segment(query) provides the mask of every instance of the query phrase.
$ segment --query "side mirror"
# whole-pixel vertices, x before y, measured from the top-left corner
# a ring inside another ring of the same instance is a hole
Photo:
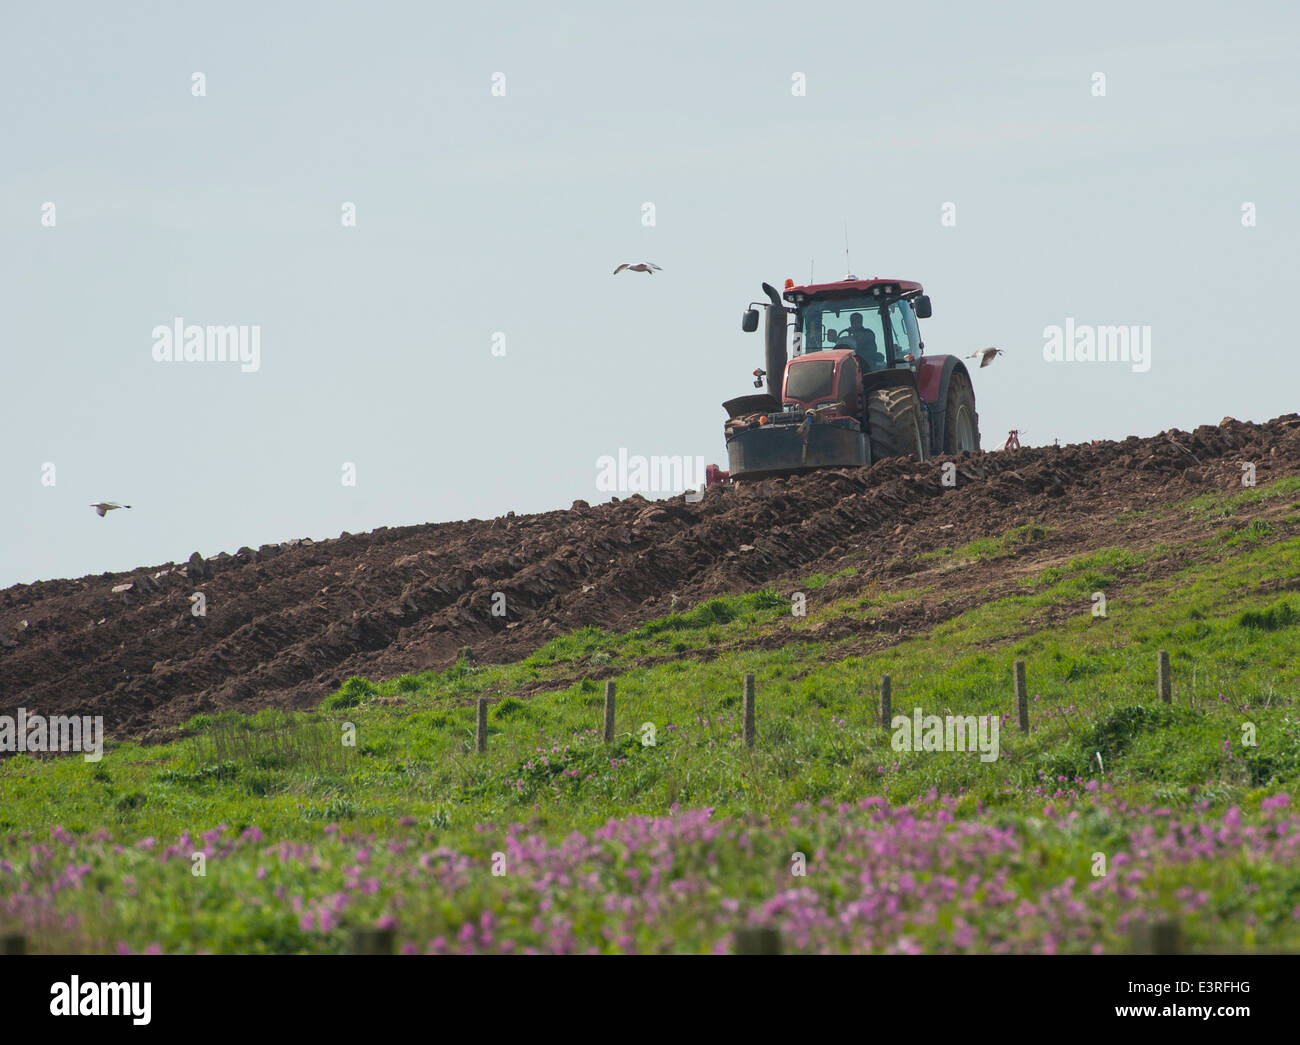
[[[742,332],[753,332],[757,330],[759,321],[759,314],[757,309],[752,308],[745,311],[742,318]]]
[[[926,295],[921,295],[915,301],[915,313],[918,319],[929,319],[932,315],[932,307],[930,298]]]

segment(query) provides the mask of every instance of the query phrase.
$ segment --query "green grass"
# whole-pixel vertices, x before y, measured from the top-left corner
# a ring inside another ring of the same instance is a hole
[[[484,820],[536,817],[559,830],[595,824],[614,814],[659,811],[674,803],[777,814],[800,800],[850,800],[888,788],[891,798],[910,801],[933,788],[1013,805],[1030,803],[1041,778],[1095,773],[1100,750],[1106,776],[1144,795],[1219,781],[1236,794],[1295,783],[1296,612],[1288,600],[1262,602],[1251,589],[1300,578],[1299,540],[1244,544],[1224,559],[1206,558],[1171,578],[1145,579],[1146,558],[1111,548],[1041,571],[1015,594],[980,604],[920,636],[870,656],[853,655],[802,630],[819,620],[864,613],[855,593],[820,605],[810,584],[808,619],[791,621],[787,595],[772,590],[714,599],[618,635],[591,628],[556,639],[516,666],[467,666],[382,682],[351,679],[316,712],[201,715],[187,724],[185,739],[153,747],[114,745],[92,772],[78,759],[11,758],[0,765],[6,796],[0,830],[57,822],[77,831],[105,825],[127,837],[165,836],[221,822],[297,837],[338,818],[375,831],[402,815],[445,818],[464,830]],[[876,679],[892,675],[894,708],[941,714],[1010,713],[1011,662],[1024,658],[1034,701],[1032,734],[1002,733],[1003,757],[992,765],[962,757],[897,756],[873,716]],[[758,678],[760,746],[751,752],[738,743],[741,677],[749,671]],[[619,739],[609,748],[598,742],[604,686],[582,675],[593,662],[617,682]],[[1152,708],[1156,652],[1171,650],[1178,715]],[[473,701],[480,695],[492,699],[487,756],[473,754]],[[1116,716],[1138,716],[1133,741],[1119,748],[1096,739],[1095,731]],[[790,623],[787,645],[747,649],[737,640]],[[1240,750],[1234,741],[1246,719],[1259,728],[1259,750]],[[1109,614],[1094,618],[1090,593],[1108,589]],[[722,651],[702,662],[680,654],[707,644]],[[1034,623],[1051,610],[1058,616],[1050,629]],[[654,727],[655,745],[641,743],[646,723]]]
[[[1243,488],[1241,492],[1229,495],[1215,493],[1202,495],[1192,500],[1186,507],[1188,514],[1205,518],[1228,518],[1259,504],[1300,492],[1300,476],[1287,476],[1266,485]]]
[[[1297,635],[1300,613],[1280,590],[1300,588],[1300,542],[1292,522],[1237,526],[1235,542],[1197,537],[1175,547],[1104,548],[1018,578],[1009,589],[916,636],[867,654],[854,637],[835,642],[819,639],[819,622],[871,618],[907,601],[948,597],[933,585],[888,590],[854,570],[804,578],[798,587],[709,599],[619,634],[590,626],[555,639],[518,664],[478,666],[462,661],[447,669],[383,681],[351,678],[314,712],[197,715],[174,742],[151,746],[110,743],[101,762],[19,755],[0,762],[0,832],[35,831],[57,823],[77,834],[107,828],[123,843],[228,825],[236,831],[257,826],[270,841],[322,839],[333,824],[386,836],[399,818],[411,817],[449,846],[479,847],[480,825],[523,821],[553,840],[632,814],[661,814],[672,806],[714,808],[719,816],[787,816],[802,802],[852,802],[881,793],[894,802],[923,802],[933,793],[961,797],[965,812],[1029,823],[1052,796],[1081,794],[1085,780],[1102,779],[1125,801],[1191,809],[1195,803],[1255,809],[1263,797],[1300,784]],[[1008,715],[1000,733],[1001,757],[988,764],[971,753],[897,752],[875,718],[876,684],[888,672],[896,714]],[[1225,519],[1298,487],[1290,482],[1192,503],[1199,517]],[[961,547],[950,558],[1006,557],[1049,536],[1033,525]],[[741,743],[741,678],[748,672],[757,678],[759,744],[751,750]],[[1031,733],[1017,731],[1011,693],[1012,663],[1026,661],[1031,699]],[[612,745],[600,743],[605,677],[617,682],[617,737]],[[1171,652],[1175,702],[1162,705],[1155,694],[1156,653]],[[474,701],[491,699],[488,753],[474,753]],[[793,590],[807,593],[807,618],[791,617]],[[1107,616],[1094,616],[1092,594],[1106,593]],[[1170,574],[1168,563],[1177,554],[1186,564]]]
[[[1262,611],[1246,610],[1237,619],[1237,624],[1242,628],[1270,631],[1275,631],[1293,626],[1300,620],[1300,616],[1289,601],[1284,600]]]
[[[955,549],[946,547],[918,555],[919,561],[968,562],[1013,557],[1026,548],[1044,541],[1053,533],[1052,528],[1034,523],[1014,528],[997,537],[979,538]]]

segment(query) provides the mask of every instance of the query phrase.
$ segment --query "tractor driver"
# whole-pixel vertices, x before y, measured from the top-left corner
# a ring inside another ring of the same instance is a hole
[[[856,312],[851,315],[849,328],[840,335],[842,339],[847,340],[853,344],[855,352],[870,369],[882,369],[885,365],[885,359],[878,347],[875,332],[864,326],[862,314]]]

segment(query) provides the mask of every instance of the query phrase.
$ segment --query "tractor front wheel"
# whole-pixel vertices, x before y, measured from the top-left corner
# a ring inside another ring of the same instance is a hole
[[[886,457],[910,455],[924,460],[926,444],[922,432],[923,420],[919,396],[914,389],[905,387],[872,390],[867,396],[867,413],[872,462]]]

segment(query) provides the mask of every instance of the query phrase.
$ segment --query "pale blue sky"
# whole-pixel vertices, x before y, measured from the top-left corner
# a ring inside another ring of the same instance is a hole
[[[721,401],[751,391],[749,372],[762,362],[761,337],[740,332],[739,314],[764,281],[842,278],[844,222],[848,221],[854,273],[919,279],[934,299],[934,318],[921,325],[930,354],[1001,345],[1007,354],[974,378],[986,450],[1019,426],[1027,444],[1142,435],[1234,417],[1257,420],[1296,410],[1300,370],[1290,314],[1297,280],[1300,153],[1300,18],[1293,3],[904,4],[891,10],[856,3],[631,5],[200,3],[11,5],[0,19],[0,489],[0,584],[115,570],[297,537],[568,506],[574,498],[597,500],[595,459],[609,453],[696,455],[725,464]],[[261,368],[153,362],[151,330],[172,320],[261,326]],[[1043,362],[1043,328],[1072,318],[1079,324],[1151,326],[1152,368]],[[610,275],[616,263],[646,259],[662,273]],[[101,520],[87,505],[106,498],[135,505]],[[357,204],[357,227],[340,226],[343,201]],[[342,462],[356,462],[357,486],[341,485]],[[957,204],[957,227],[939,224],[946,201]],[[41,227],[44,202],[57,205],[57,226]],[[1241,226],[1245,201],[1257,205],[1257,227]],[[206,74],[206,97],[191,95],[193,72]],[[793,73],[807,75],[806,97],[791,95]],[[56,486],[41,485],[42,463],[56,464]],[[490,354],[495,331],[506,333],[506,356]],[[1106,74],[1106,96],[1092,96],[1093,73]],[[655,203],[656,225],[642,226],[642,203]],[[495,72],[506,75],[505,97],[490,93]]]

